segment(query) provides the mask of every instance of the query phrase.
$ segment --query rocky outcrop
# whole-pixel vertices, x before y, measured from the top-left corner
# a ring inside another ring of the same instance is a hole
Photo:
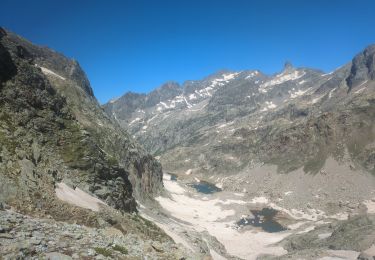
[[[126,222],[121,222],[121,217],[117,216],[117,222],[115,227],[87,227],[72,223],[58,222],[45,218],[40,219],[29,217],[9,211],[0,211],[0,247],[1,257],[5,259],[129,259],[182,259],[186,254],[183,249],[173,243],[170,238],[162,234],[158,228],[146,220],[138,216],[126,216],[130,219]],[[137,233],[133,232],[137,229]]]
[[[372,259],[371,254],[373,254],[372,246],[375,241],[375,227],[374,223],[375,219],[375,215],[358,215],[346,220],[323,225],[316,227],[311,231],[305,233],[289,236],[280,243],[289,253],[276,259],[294,259],[302,257],[309,259],[313,259],[329,255],[330,252],[340,252],[335,250],[343,250],[342,252],[358,252],[358,259]],[[365,258],[370,256],[371,258]]]

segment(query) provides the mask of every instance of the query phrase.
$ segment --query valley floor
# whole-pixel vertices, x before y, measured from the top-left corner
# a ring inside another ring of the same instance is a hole
[[[180,243],[192,251],[208,251],[214,259],[247,259],[270,258],[289,254],[283,241],[298,236],[305,236],[311,233],[324,244],[325,239],[329,239],[333,232],[331,225],[349,217],[345,212],[329,216],[321,211],[312,209],[308,212],[299,211],[295,209],[289,210],[278,206],[274,203],[263,197],[247,198],[245,194],[223,191],[210,194],[199,193],[182,181],[173,180],[170,175],[164,174],[164,185],[169,194],[155,198],[159,203],[164,214],[156,213],[140,205],[142,215],[155,223],[174,239],[176,243]],[[269,232],[261,225],[256,226],[239,224],[246,223],[253,215],[254,211],[272,207],[278,211],[274,219],[286,229],[277,232]],[[318,250],[308,251],[305,256],[307,259],[357,259],[360,252],[353,250],[334,250],[327,248],[321,248]],[[367,201],[368,211],[372,210],[373,202]],[[310,258],[309,254],[316,255]]]
[[[367,212],[349,215],[345,212],[328,216],[323,212],[312,208],[309,212],[283,208],[264,197],[256,197],[250,198],[248,194],[228,191],[219,191],[204,186],[209,184],[196,179],[193,186],[191,182],[174,178],[170,175],[164,173],[164,184],[166,191],[163,195],[156,198],[158,206],[138,204],[141,216],[153,222],[178,244],[176,245],[168,238],[152,238],[150,231],[154,230],[156,236],[163,234],[137,214],[119,215],[112,209],[109,215],[118,226],[105,224],[100,227],[88,227],[72,223],[61,222],[48,218],[35,218],[15,212],[11,207],[0,209],[0,259],[14,259],[14,257],[33,259],[47,258],[52,259],[100,259],[209,259],[219,260],[228,259],[312,259],[327,260],[350,259],[372,259],[363,257],[375,255],[375,200],[368,200],[363,202]],[[73,189],[60,182],[56,188],[56,195],[67,203],[96,212],[98,219],[110,209],[105,204],[79,189]],[[139,232],[140,228],[145,230],[146,237]]]

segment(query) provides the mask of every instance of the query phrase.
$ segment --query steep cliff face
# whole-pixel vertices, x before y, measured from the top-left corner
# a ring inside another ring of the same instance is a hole
[[[0,107],[0,141],[1,145],[0,158],[0,173],[2,178],[0,199],[25,211],[45,211],[51,214],[59,212],[53,205],[61,205],[54,194],[54,188],[58,182],[64,182],[81,189],[99,198],[109,205],[120,210],[129,212],[137,210],[134,196],[140,200],[151,198],[162,189],[162,175],[161,166],[122,130],[117,123],[107,116],[96,100],[87,77],[77,62],[69,59],[49,49],[36,46],[16,35],[2,29],[0,44]]]

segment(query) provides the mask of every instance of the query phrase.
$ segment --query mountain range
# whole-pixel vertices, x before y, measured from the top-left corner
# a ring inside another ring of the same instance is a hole
[[[277,193],[280,183],[259,188],[262,184],[251,185],[251,181],[256,175],[256,170],[271,166],[268,170],[272,176],[285,176],[284,180],[280,180],[281,185],[289,185],[295,181],[289,179],[287,174],[299,171],[301,176],[327,175],[325,168],[336,168],[349,173],[348,180],[367,193],[372,191],[373,180],[371,175],[375,174],[375,153],[374,138],[375,98],[374,66],[375,46],[371,45],[354,57],[352,61],[329,73],[325,73],[316,69],[293,67],[290,63],[286,63],[282,71],[273,75],[267,75],[258,70],[238,71],[220,71],[201,80],[187,81],[181,86],[174,82],[168,82],[148,94],[139,94],[130,92],[104,105],[105,111],[145,147],[148,151],[159,159],[165,171],[187,178],[197,177],[234,191],[246,190],[250,192],[260,193],[272,190]],[[327,195],[333,203],[349,199],[347,189]],[[329,185],[339,186],[344,184],[334,178],[331,184],[323,179],[327,194],[333,192]],[[368,172],[369,185],[358,184],[362,172]],[[298,183],[305,188],[307,183]],[[314,189],[324,184],[320,183]]]

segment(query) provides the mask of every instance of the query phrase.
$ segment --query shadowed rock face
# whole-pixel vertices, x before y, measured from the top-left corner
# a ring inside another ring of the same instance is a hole
[[[3,45],[1,43],[0,46],[0,83],[4,82],[8,80],[15,75],[17,71],[16,67],[13,62],[10,55]]]
[[[72,186],[76,186],[102,200],[107,204],[122,211],[131,212],[137,210],[134,196],[140,199],[150,199],[162,189],[162,172],[160,164],[141,147],[104,112],[94,97],[87,77],[77,62],[69,59],[45,47],[38,47],[16,35],[2,29],[0,41],[0,174],[1,180],[0,199],[27,212],[46,211],[53,215],[61,213],[61,204],[54,195],[54,186],[56,182],[64,182]]]

